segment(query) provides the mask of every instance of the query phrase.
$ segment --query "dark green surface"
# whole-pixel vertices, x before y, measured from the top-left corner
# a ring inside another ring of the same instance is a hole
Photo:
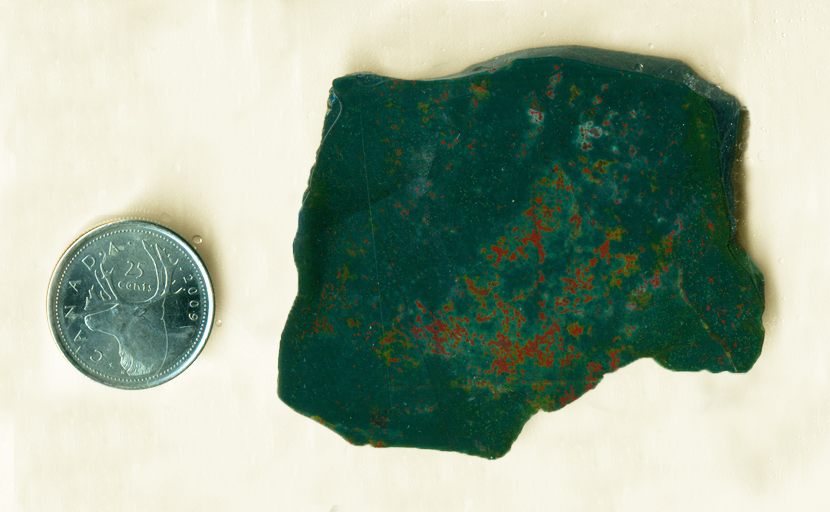
[[[763,278],[747,255],[732,243],[734,224],[729,177],[740,106],[735,99],[703,81],[678,61],[571,47],[530,50],[484,63],[452,78],[410,82],[371,75],[351,75],[334,81],[320,149],[300,215],[294,249],[299,275],[299,292],[282,336],[279,364],[279,396],[287,405],[331,428],[352,443],[451,450],[494,459],[505,454],[532,414],[561,408],[596,386],[604,374],[646,356],[667,368],[680,371],[747,372],[762,352]]]

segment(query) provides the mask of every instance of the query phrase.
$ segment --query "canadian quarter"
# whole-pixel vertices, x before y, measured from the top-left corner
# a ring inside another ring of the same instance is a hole
[[[83,374],[103,384],[122,389],[141,389],[159,385],[182,373],[201,352],[211,331],[214,315],[214,295],[208,272],[200,257],[184,239],[164,227],[146,221],[118,220],[103,224],[85,233],[68,248],[57,264],[49,286],[47,309],[52,334],[63,355]]]

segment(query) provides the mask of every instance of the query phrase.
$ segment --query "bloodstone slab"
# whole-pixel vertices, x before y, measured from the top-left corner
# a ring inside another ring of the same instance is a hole
[[[302,205],[294,248],[300,288],[281,338],[278,395],[288,406],[332,429],[351,443],[449,450],[489,458],[504,456],[532,414],[560,409],[598,385],[604,376],[642,357],[675,371],[747,372],[760,355],[763,339],[763,278],[747,254],[736,245],[730,176],[741,109],[737,100],[699,77],[679,61],[577,47],[527,50],[477,65],[455,76],[425,81],[401,80],[369,74],[350,75],[333,81],[321,143]]]

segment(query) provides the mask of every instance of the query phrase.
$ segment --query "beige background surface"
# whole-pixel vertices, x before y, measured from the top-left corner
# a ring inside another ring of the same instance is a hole
[[[825,510],[830,472],[828,377],[828,200],[828,65],[830,10],[822,1],[515,1],[403,0],[334,2],[313,0],[116,1],[50,2],[0,0],[0,456],[0,510],[152,510],[429,511],[582,510]],[[744,166],[744,244],[767,278],[765,353],[748,375],[675,374],[642,360],[610,376],[596,389],[560,412],[534,416],[508,455],[494,462],[451,453],[351,446],[329,430],[291,411],[275,396],[279,337],[297,286],[291,251],[300,200],[318,144],[331,79],[362,70],[408,78],[438,77],[512,50],[559,44],[578,44],[678,58],[741,100],[751,114]],[[65,361],[51,339],[45,316],[46,290],[53,266],[74,237],[100,220],[125,215],[150,218],[203,241],[198,247],[216,279],[218,326],[196,364],[167,385],[137,393],[112,390],[88,380]]]

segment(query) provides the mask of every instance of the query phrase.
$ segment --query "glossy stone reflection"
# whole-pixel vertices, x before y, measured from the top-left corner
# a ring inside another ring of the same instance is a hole
[[[363,73],[334,81],[320,147],[301,211],[294,249],[300,288],[282,337],[279,364],[279,396],[291,407],[329,427],[352,443],[451,450],[489,458],[504,456],[531,414],[562,408],[597,385],[605,374],[645,356],[674,371],[748,372],[762,350],[763,279],[749,257],[734,244],[730,174],[740,109],[738,101],[701,79],[678,61],[572,47],[532,50],[496,59],[453,77],[427,81],[398,80]]]

